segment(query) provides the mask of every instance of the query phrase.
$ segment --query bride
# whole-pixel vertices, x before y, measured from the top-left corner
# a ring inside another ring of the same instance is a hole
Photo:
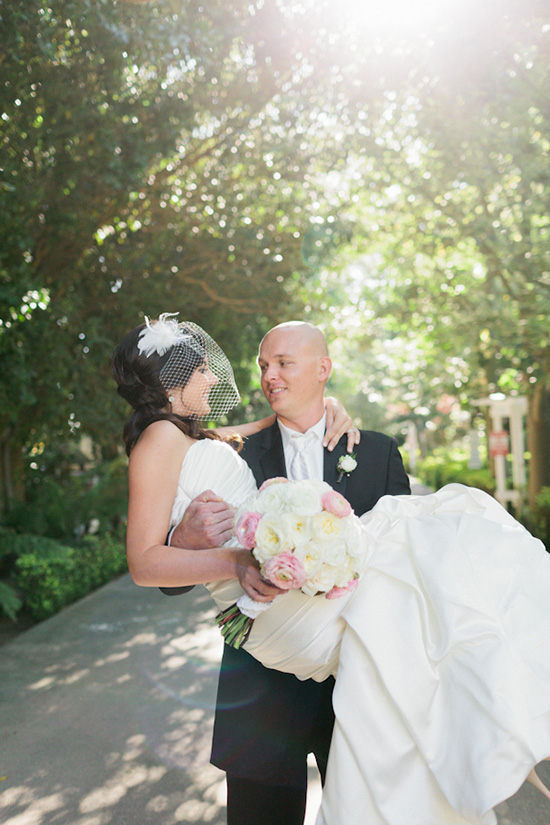
[[[333,699],[336,720],[318,825],[488,825],[496,822],[492,808],[513,794],[528,777],[550,798],[532,769],[550,754],[550,559],[543,546],[488,495],[460,485],[451,485],[430,496],[385,496],[361,521],[369,558],[358,588],[347,596],[332,601],[291,590],[256,618],[245,649],[268,667],[291,672],[303,679],[337,676]],[[132,576],[138,585],[166,587],[204,583],[221,609],[231,606],[242,594],[243,570],[258,567],[249,552],[233,543],[210,550],[182,550],[165,545],[168,529],[179,522],[189,502],[207,488],[237,507],[257,491],[252,472],[229,443],[227,430],[200,429],[200,419],[215,419],[239,402],[230,364],[211,338],[193,323],[178,323],[163,316],[128,333],[114,353],[113,364],[119,392],[135,409],[123,432],[129,459],[128,564]],[[255,600],[270,602],[279,591],[267,582]],[[271,420],[235,428],[245,437]]]

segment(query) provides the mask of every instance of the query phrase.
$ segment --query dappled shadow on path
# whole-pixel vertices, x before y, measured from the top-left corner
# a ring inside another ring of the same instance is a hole
[[[221,825],[225,820],[223,774],[208,764],[218,667],[222,646],[211,599],[201,587],[184,597],[168,598],[155,591],[136,588],[125,576],[0,648],[0,666],[2,673],[0,731],[2,742],[0,796],[0,821],[6,825],[146,825],[201,822]]]
[[[0,648],[0,822],[4,825],[174,825],[178,823],[225,824],[225,791],[223,774],[208,763],[218,669],[223,644],[214,620],[216,611],[207,593],[200,587],[187,596],[168,598],[156,591],[136,588],[127,575]],[[548,825],[550,806],[531,786],[524,786],[513,799],[497,807],[499,825]],[[314,787],[306,825],[313,825],[319,794],[318,782]],[[541,776],[550,783],[550,762],[539,767]]]

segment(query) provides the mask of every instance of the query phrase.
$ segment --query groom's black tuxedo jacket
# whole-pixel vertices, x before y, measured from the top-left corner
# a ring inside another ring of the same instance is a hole
[[[299,680],[294,676],[265,668],[247,653],[224,645],[218,690],[212,752],[212,762],[230,774],[271,784],[305,785],[306,759],[308,752],[315,752],[321,767],[327,756],[334,719],[331,702],[333,679],[321,683]],[[360,444],[355,449],[357,468],[338,483],[337,461],[346,454],[347,436],[343,437],[333,452],[324,451],[324,480],[346,497],[358,516],[370,510],[384,494],[410,494],[410,486],[395,440],[377,432],[362,431]],[[279,426],[275,424],[246,439],[241,455],[247,461],[259,485],[268,478],[287,475]]]

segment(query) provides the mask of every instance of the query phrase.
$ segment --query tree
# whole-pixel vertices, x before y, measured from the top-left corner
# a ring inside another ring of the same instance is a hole
[[[119,337],[145,314],[176,309],[207,327],[227,350],[247,385],[251,353],[265,325],[303,311],[330,313],[346,297],[330,296],[323,270],[335,272],[355,258],[355,292],[370,316],[382,319],[394,362],[399,339],[415,349],[419,360],[406,366],[421,409],[426,387],[456,394],[524,385],[532,398],[529,430],[536,432],[535,411],[545,408],[548,381],[547,106],[544,95],[547,60],[546,11],[540,1],[422,5],[424,12],[388,28],[383,7],[374,3],[272,0],[195,3],[190,0],[132,3],[83,0],[55,0],[45,8],[32,0],[0,5],[5,34],[2,104],[6,158],[2,173],[0,288],[0,348],[7,388],[1,398],[4,498],[16,495],[13,469],[24,446],[28,453],[85,431],[105,453],[112,451],[123,414],[109,383],[108,354]],[[547,477],[543,460],[530,473],[535,487]]]
[[[550,146],[549,113],[546,90],[549,64],[548,13],[542,2],[462,5],[452,14],[445,7],[428,30],[419,30],[417,42],[388,35],[379,48],[397,55],[392,75],[384,77],[384,111],[370,105],[369,113],[379,112],[361,131],[355,124],[346,133],[357,159],[341,182],[348,190],[347,220],[355,226],[352,248],[335,265],[354,259],[355,282],[364,280],[359,296],[372,318],[383,319],[389,340],[400,339],[405,350],[419,353],[414,375],[405,370],[406,389],[422,387],[421,374],[433,374],[428,389],[435,403],[438,392],[456,393],[465,401],[498,390],[525,392],[529,396],[530,490],[531,503],[542,485],[550,484],[550,418],[549,331],[550,287],[548,151]],[[357,84],[365,80],[357,68]]]
[[[109,354],[117,340],[146,313],[177,309],[210,329],[246,376],[245,357],[263,327],[291,302],[283,281],[301,261],[297,222],[291,213],[304,172],[299,161],[308,155],[296,149],[293,166],[282,166],[287,152],[279,147],[279,160],[273,161],[273,145],[293,145],[297,135],[285,136],[276,106],[268,113],[276,71],[266,58],[260,67],[249,55],[259,35],[254,14],[237,2],[212,2],[206,9],[191,2],[140,6],[84,0],[55,0],[46,7],[36,2],[1,4],[4,40],[2,107],[5,158],[2,174],[0,289],[0,351],[4,378],[1,423],[3,502],[22,494],[22,447],[36,458],[46,446],[88,432],[96,444],[110,450],[124,412],[115,403],[109,379]]]

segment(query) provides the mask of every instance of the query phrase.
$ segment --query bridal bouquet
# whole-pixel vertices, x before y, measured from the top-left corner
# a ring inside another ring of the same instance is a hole
[[[340,597],[356,588],[363,565],[364,550],[359,519],[354,514],[348,501],[325,482],[313,480],[291,482],[284,478],[275,478],[264,482],[259,491],[237,511],[235,526],[235,535],[241,545],[250,550],[259,563],[262,575],[281,589],[299,589],[308,596],[323,595],[329,599]],[[236,604],[218,614],[217,620],[227,644],[238,648],[247,640],[254,620],[269,604],[255,602],[244,594]]]

